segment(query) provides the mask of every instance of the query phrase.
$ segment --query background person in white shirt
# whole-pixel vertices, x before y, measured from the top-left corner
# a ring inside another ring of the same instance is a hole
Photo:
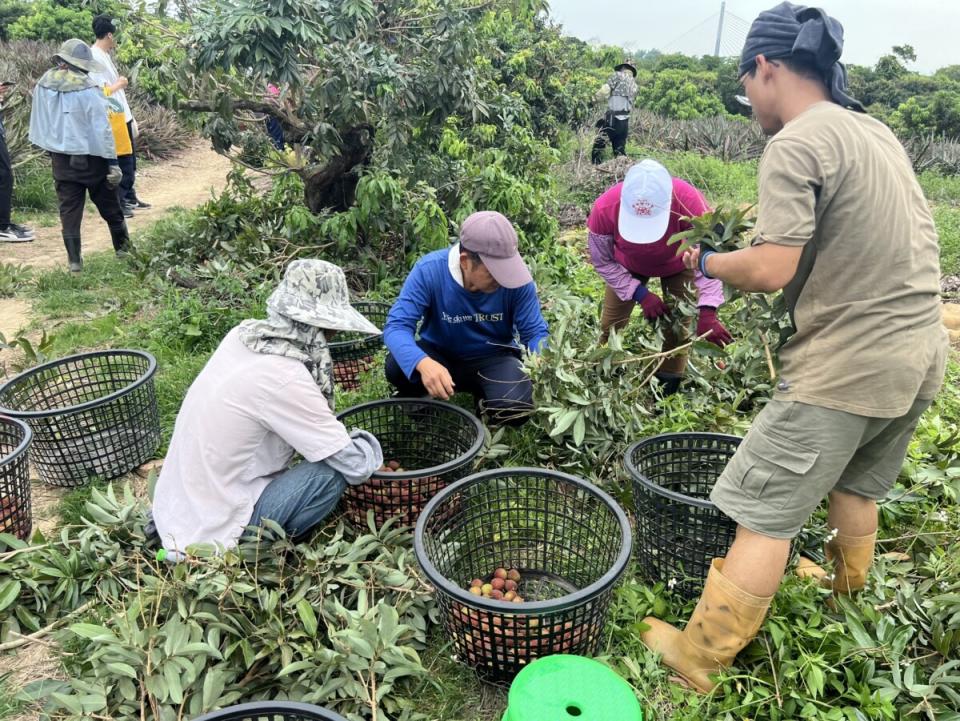
[[[177,418],[170,447],[154,492],[153,518],[163,546],[180,557],[193,544],[235,545],[248,525],[259,526],[265,518],[279,523],[291,537],[302,536],[323,520],[335,506],[347,485],[363,485],[384,462],[378,439],[363,430],[348,431],[334,415],[332,362],[327,343],[335,331],[381,332],[351,306],[345,276],[339,266],[320,260],[297,260],[289,265],[282,281],[267,301],[267,320],[246,320],[228,333],[188,391]],[[289,469],[296,451],[305,460]]]
[[[101,14],[93,19],[92,26],[96,41],[91,47],[94,57],[104,68],[103,72],[92,76],[97,83],[110,91],[110,95],[118,100],[123,106],[127,127],[131,141],[131,153],[127,155],[117,156],[123,175],[118,191],[125,217],[132,217],[135,208],[150,208],[150,204],[139,199],[135,190],[136,166],[136,138],[138,134],[136,123],[125,94],[129,81],[125,76],[120,76],[112,60],[111,53],[117,46],[115,38],[116,28],[110,16]]]

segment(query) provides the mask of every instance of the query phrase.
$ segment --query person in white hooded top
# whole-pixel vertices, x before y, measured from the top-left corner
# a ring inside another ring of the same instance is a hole
[[[153,506],[154,521],[164,548],[182,558],[192,544],[207,544],[227,548],[236,544],[247,526],[260,526],[265,518],[279,523],[291,537],[302,536],[328,516],[348,484],[361,485],[384,463],[378,439],[363,430],[348,431],[333,413],[332,361],[327,343],[336,331],[380,332],[351,306],[344,273],[338,266],[321,260],[296,260],[288,267],[284,278],[267,301],[267,320],[246,320],[229,332],[187,392],[155,490]],[[304,458],[297,466],[289,467],[296,452]]]

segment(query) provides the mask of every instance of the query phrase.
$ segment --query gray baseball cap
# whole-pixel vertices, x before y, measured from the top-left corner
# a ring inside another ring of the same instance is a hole
[[[471,214],[461,225],[460,240],[461,248],[477,253],[492,276],[500,286],[510,289],[521,287],[533,281],[529,270],[518,251],[518,241],[516,232],[509,220],[498,211],[482,211]]]
[[[82,39],[72,38],[63,42],[54,56],[54,60],[59,60],[91,73],[101,73],[105,71],[104,66],[93,58],[91,48]]]
[[[345,274],[339,266],[319,259],[299,259],[290,263],[281,282],[267,300],[268,309],[295,320],[311,326],[328,330],[352,331],[374,335],[381,332],[377,327],[351,306]]]

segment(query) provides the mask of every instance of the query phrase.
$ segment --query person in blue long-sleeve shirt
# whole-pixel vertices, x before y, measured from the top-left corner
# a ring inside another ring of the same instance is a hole
[[[383,336],[389,352],[386,364],[386,377],[401,396],[449,399],[457,389],[472,393],[480,410],[494,423],[521,424],[532,410],[532,386],[520,363],[521,346],[536,353],[548,338],[548,326],[542,315],[533,278],[518,252],[516,232],[508,219],[498,212],[482,211],[469,216],[462,225],[459,242],[452,247],[427,254],[415,264],[387,318]],[[422,322],[417,340],[417,325]]]

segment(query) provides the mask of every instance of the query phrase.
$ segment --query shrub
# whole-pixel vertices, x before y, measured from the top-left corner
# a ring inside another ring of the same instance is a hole
[[[710,72],[693,72],[677,69],[670,69],[655,73],[652,82],[641,85],[637,100],[638,105],[668,117],[686,119],[717,115],[725,112],[722,101],[716,91],[717,83],[717,74]]]
[[[906,102],[902,104],[890,115],[890,124],[900,135],[908,137],[917,135],[934,134],[955,139],[960,138],[960,92],[941,90],[926,98],[912,97]]]
[[[9,36],[12,39],[53,41],[58,43],[73,37],[88,39],[92,32],[91,28],[93,16],[92,10],[66,7],[41,0],[30,5],[30,12],[17,19],[9,28]]]
[[[21,17],[29,12],[29,6],[19,0],[2,0],[0,3],[0,41],[6,42],[10,39],[9,34],[10,26],[14,23]]]
[[[118,28],[120,37],[114,58],[120,72],[129,76],[133,84],[133,91],[127,95],[139,97],[145,101],[169,104],[181,95],[171,70],[181,63],[186,56],[182,44],[171,42],[171,34],[186,34],[188,25],[166,18],[151,18],[151,22],[135,22],[132,16]]]

